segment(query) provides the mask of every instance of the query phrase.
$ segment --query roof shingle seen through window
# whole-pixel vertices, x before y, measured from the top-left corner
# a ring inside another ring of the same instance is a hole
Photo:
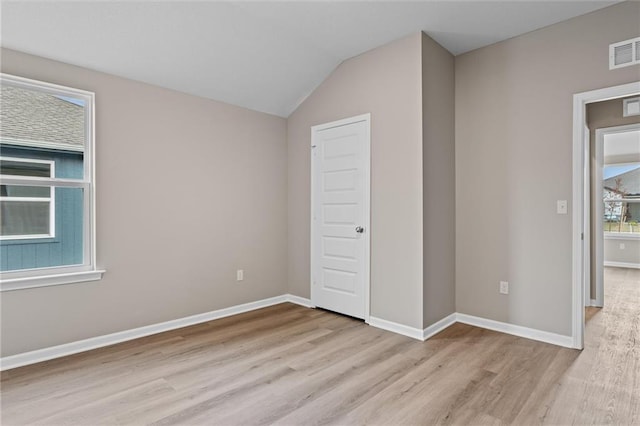
[[[83,146],[85,141],[84,128],[84,107],[75,103],[50,94],[11,86],[0,86],[0,138],[18,140],[45,142],[75,146]]]

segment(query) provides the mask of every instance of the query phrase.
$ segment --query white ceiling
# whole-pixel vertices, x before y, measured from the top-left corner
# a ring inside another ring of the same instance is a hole
[[[5,47],[245,107],[286,117],[344,60],[414,32],[422,30],[456,55],[611,5],[617,1],[570,0],[558,1],[434,1],[392,2],[388,1],[328,2],[166,1],[18,1],[2,0],[0,40]]]

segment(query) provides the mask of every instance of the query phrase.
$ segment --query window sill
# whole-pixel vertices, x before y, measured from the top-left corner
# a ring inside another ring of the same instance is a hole
[[[103,278],[104,270],[95,270],[91,271],[85,271],[50,275],[5,279],[0,279],[0,292],[10,291],[33,288],[68,284],[99,280]]]
[[[640,233],[612,232],[605,232],[604,234],[604,238],[606,239],[627,240],[640,240]]]

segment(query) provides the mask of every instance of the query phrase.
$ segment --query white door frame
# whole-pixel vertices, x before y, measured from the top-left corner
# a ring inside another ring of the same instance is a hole
[[[323,124],[317,125],[311,127],[311,151],[315,146],[315,134],[319,131],[365,121],[367,132],[365,139],[363,155],[365,156],[365,168],[363,172],[364,208],[364,222],[363,226],[366,231],[361,235],[364,239],[365,252],[363,261],[364,263],[364,296],[365,303],[364,318],[365,323],[369,323],[370,313],[370,245],[371,241],[370,204],[370,194],[371,190],[370,175],[371,155],[370,151],[371,139],[371,113],[364,114],[331,122]],[[315,257],[314,242],[315,238],[313,221],[314,207],[314,184],[315,168],[312,154],[310,154],[311,164],[311,195],[310,240],[311,245],[310,250],[310,285],[311,303],[315,308],[316,304],[315,301],[313,281],[314,261]]]
[[[589,207],[589,197],[585,197],[585,190],[588,186],[587,172],[590,166],[585,160],[585,154],[589,148],[588,128],[586,130],[586,104],[640,94],[640,80],[632,83],[575,94],[573,98],[573,161],[572,168],[573,172],[572,263],[572,348],[583,349],[584,345],[584,309],[587,287],[590,283],[591,274],[586,258],[590,256],[590,247],[585,244],[590,238],[590,222],[584,219]]]
[[[594,176],[596,184],[594,199],[598,200],[595,211],[595,217],[600,219],[595,221],[596,263],[595,268],[596,280],[596,298],[592,302],[592,306],[600,307],[604,306],[604,281],[603,277],[604,269],[604,228],[602,220],[604,216],[604,204],[598,201],[603,199],[603,185],[604,147],[604,139],[606,135],[627,132],[633,130],[640,130],[640,124],[623,125],[596,129],[595,136],[595,157],[596,167]]]

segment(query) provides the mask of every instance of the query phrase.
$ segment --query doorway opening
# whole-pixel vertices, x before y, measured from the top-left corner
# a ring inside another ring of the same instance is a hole
[[[574,95],[573,116],[573,210],[572,220],[573,224],[572,235],[572,335],[573,347],[577,349],[583,349],[584,345],[585,313],[585,306],[590,304],[592,284],[592,240],[595,232],[592,228],[592,199],[591,170],[593,154],[591,147],[590,129],[587,124],[587,106],[595,103],[632,96],[640,94],[640,81],[632,83],[580,93]]]
[[[604,270],[605,266],[640,269],[640,116],[636,116],[634,124],[596,129],[595,144],[594,196],[592,203],[594,213],[595,245],[592,249],[594,256],[594,274],[591,281],[591,306],[604,307]]]

